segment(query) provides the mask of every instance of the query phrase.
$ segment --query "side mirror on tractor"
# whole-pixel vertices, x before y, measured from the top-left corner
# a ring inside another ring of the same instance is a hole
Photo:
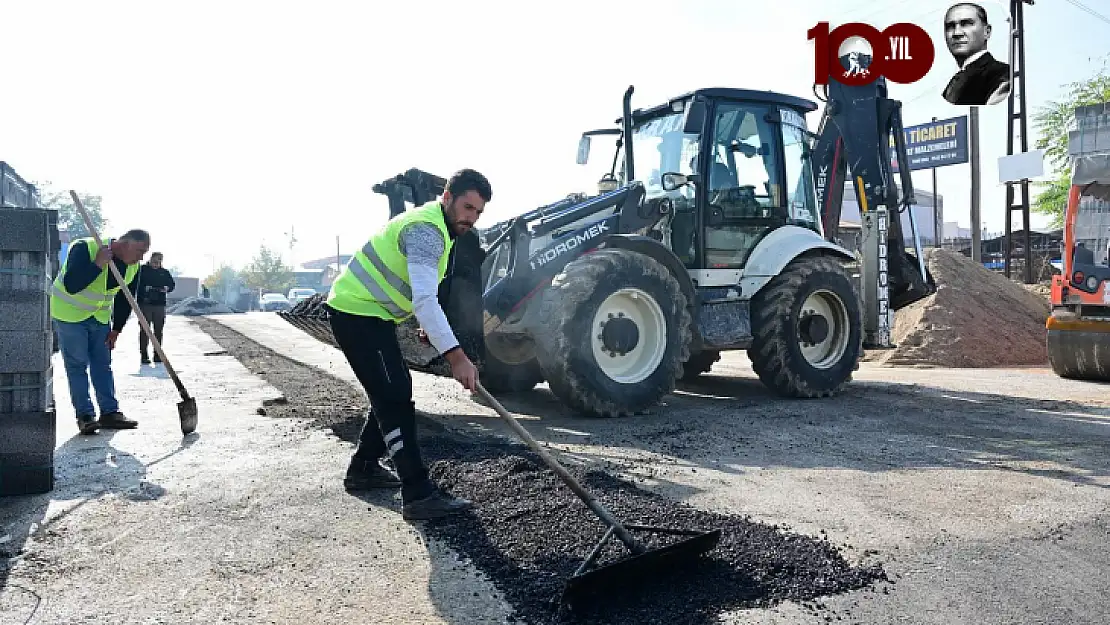
[[[688,184],[697,182],[697,175],[688,175],[674,172],[662,173],[661,180],[662,186],[665,191],[674,191]]]
[[[584,165],[587,164],[591,146],[591,139],[589,135],[583,135],[580,139],[577,152],[576,163],[580,165]]]

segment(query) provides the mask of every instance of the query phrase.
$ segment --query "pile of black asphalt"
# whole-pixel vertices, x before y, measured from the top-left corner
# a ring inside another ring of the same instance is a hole
[[[445,490],[474,502],[473,509],[461,515],[420,522],[428,536],[447,545],[488,577],[511,605],[519,622],[541,624],[569,622],[688,625],[714,623],[723,611],[766,608],[788,601],[798,602],[814,613],[824,610],[824,598],[890,581],[880,565],[852,565],[834,543],[741,516],[701,510],[646,490],[602,470],[567,464],[568,470],[616,517],[628,523],[696,530],[722,529],[721,541],[714,550],[686,566],[646,579],[628,579],[628,587],[570,613],[556,609],[564,585],[602,536],[607,526],[529,449],[516,441],[472,432],[460,433],[427,419],[420,420],[421,443],[434,480]],[[321,371],[283,357],[210,319],[196,322],[240,362],[283,392],[286,401],[270,404],[263,412],[272,417],[292,416],[311,419],[312,426],[328,429],[344,440],[355,442],[364,417],[365,398],[359,390]],[[615,537],[601,555],[599,567],[630,555]],[[653,548],[684,537],[635,532]]]

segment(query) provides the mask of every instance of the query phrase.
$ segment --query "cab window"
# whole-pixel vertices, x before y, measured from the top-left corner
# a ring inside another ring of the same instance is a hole
[[[772,220],[784,218],[777,148],[780,137],[779,125],[768,121],[770,110],[767,106],[747,103],[723,103],[717,107],[707,181],[708,205],[705,220],[705,262],[708,269],[742,267],[751,251]]]

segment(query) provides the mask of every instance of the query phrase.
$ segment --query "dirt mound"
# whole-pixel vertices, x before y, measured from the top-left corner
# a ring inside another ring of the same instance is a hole
[[[1028,284],[1022,284],[1021,286],[1028,291],[1048,301],[1051,295],[1051,282],[1038,282],[1040,283]]]
[[[237,312],[222,302],[208,298],[198,297],[188,297],[179,302],[166,310],[167,314],[193,316],[220,314],[233,314]]]
[[[890,365],[927,365],[947,367],[981,367],[1043,365],[1047,363],[1045,322],[1050,309],[1047,299],[998,273],[994,273],[961,254],[950,250],[926,250],[926,260],[939,288],[936,293],[896,313],[892,340],[898,347],[877,359]]]

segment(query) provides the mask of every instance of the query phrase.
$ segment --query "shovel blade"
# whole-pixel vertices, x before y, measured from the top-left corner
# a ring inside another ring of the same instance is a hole
[[[181,429],[182,433],[186,435],[195,431],[198,423],[198,409],[194,398],[188,398],[178,403],[178,409]]]
[[[614,593],[630,590],[634,591],[649,579],[679,571],[684,566],[692,563],[703,554],[713,550],[719,542],[722,530],[717,529],[701,533],[667,546],[647,551],[585,572],[570,578],[565,584],[561,599],[562,607],[572,612],[599,601],[603,601]]]

